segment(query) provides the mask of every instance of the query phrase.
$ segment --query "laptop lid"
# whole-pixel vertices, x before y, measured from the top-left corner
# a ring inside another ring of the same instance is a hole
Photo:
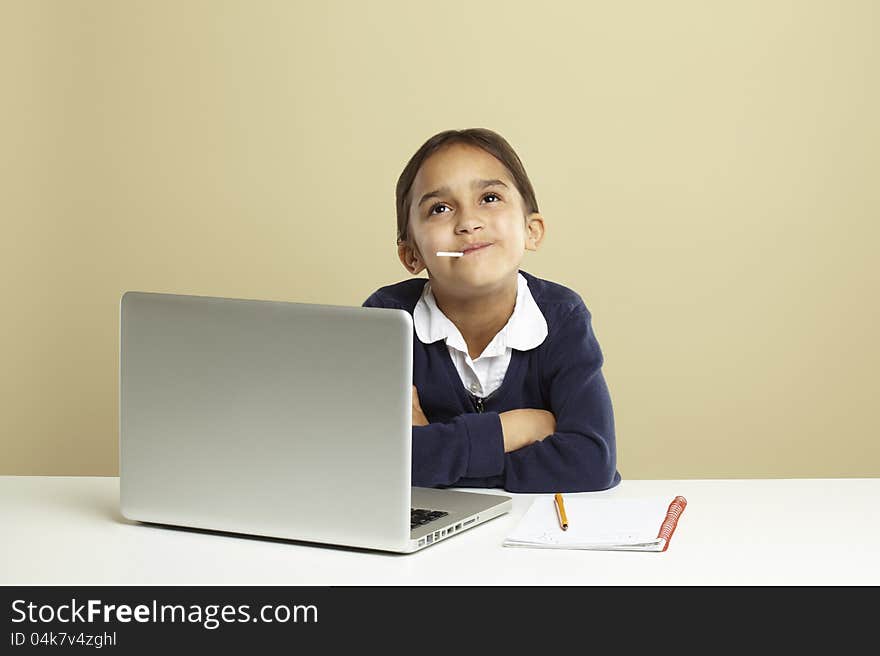
[[[125,517],[141,521],[392,551],[406,550],[410,541],[412,317],[402,310],[128,291],[120,301],[120,508]]]

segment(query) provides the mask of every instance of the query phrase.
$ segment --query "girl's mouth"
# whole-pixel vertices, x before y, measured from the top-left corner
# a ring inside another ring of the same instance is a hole
[[[464,251],[464,255],[466,256],[480,252],[485,250],[492,245],[491,243],[489,244],[484,244],[484,245],[469,249]]]

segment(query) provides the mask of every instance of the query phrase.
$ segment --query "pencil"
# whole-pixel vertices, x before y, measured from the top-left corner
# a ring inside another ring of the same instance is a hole
[[[565,510],[563,498],[560,493],[555,493],[554,498],[556,507],[559,521],[561,528],[564,531],[568,529],[568,522]]]

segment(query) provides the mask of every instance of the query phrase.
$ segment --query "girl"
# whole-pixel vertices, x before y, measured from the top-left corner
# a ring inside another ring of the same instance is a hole
[[[544,236],[544,225],[530,181],[517,155],[505,139],[491,130],[477,128],[439,132],[423,144],[405,166],[396,186],[398,257],[413,276],[427,269],[428,278],[410,279],[378,289],[362,305],[403,309],[411,313],[414,322],[412,485],[419,486],[501,487],[510,492],[571,492],[607,489],[618,483],[613,413],[609,392],[602,373],[603,356],[591,326],[591,315],[580,296],[565,286],[538,278],[518,268],[527,249],[536,252]]]

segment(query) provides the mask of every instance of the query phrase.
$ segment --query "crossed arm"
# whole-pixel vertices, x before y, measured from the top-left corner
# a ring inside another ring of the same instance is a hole
[[[502,429],[505,454],[542,440],[556,431],[556,418],[551,412],[541,409],[515,409],[499,413]],[[430,423],[427,419],[420,405],[417,388],[413,384],[412,401],[412,420],[413,426],[425,426]]]

